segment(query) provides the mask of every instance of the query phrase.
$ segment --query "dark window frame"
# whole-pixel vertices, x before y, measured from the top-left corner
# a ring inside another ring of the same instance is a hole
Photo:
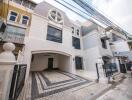
[[[72,36],[72,46],[76,49],[81,49],[81,47],[80,38],[79,38]]]
[[[76,30],[77,32],[78,37],[80,34],[80,30],[79,29]]]
[[[62,43],[62,34],[63,34],[61,29],[56,28],[52,26],[48,25],[47,32],[47,39],[46,37],[47,40],[59,43]],[[52,32],[56,31],[60,32],[60,37],[54,36],[56,35]],[[51,30],[52,29],[54,30]],[[49,33],[50,32],[52,33]]]
[[[10,12],[9,19],[11,21],[17,22],[15,21],[17,21],[18,13],[14,11],[10,11],[9,14]]]
[[[71,27],[72,31],[72,34],[74,34],[74,27]]]
[[[105,39],[101,39],[102,47],[105,49],[107,49],[107,43]]]

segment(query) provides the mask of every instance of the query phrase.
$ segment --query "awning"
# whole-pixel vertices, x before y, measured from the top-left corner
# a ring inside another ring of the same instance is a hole
[[[131,55],[132,55],[132,52],[130,51],[126,51],[124,52],[117,52],[119,53],[115,52],[114,51],[114,56],[119,57],[124,57],[122,56],[127,57]]]

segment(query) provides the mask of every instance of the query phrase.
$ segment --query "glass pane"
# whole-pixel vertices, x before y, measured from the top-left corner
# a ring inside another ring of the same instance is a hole
[[[9,25],[8,25],[6,29],[6,32],[12,34],[18,35],[22,34],[26,34],[25,33],[26,30],[22,28],[17,27]]]
[[[8,20],[15,21],[16,19],[16,17],[14,16],[10,16],[10,19]]]
[[[23,16],[23,19],[28,19],[26,20],[30,19],[26,16]]]
[[[75,48],[76,49],[80,49],[80,39],[75,37],[72,37],[72,43]]]
[[[61,18],[61,14],[59,13],[57,13],[57,17]]]
[[[62,20],[62,19],[57,17],[57,20],[58,22]]]
[[[30,3],[30,9],[32,9],[33,10],[36,6],[36,4]]]
[[[22,0],[12,0],[15,2],[19,4],[23,3],[22,2]]]
[[[62,30],[60,30],[50,26],[48,26],[47,40],[53,41],[56,42],[62,43]]]
[[[56,15],[56,11],[52,11],[51,14]]]
[[[22,20],[22,24],[27,25],[27,20]]]
[[[25,0],[24,0],[22,5],[29,8],[29,1]]]
[[[10,13],[12,14],[10,15],[17,16],[17,13],[13,12]]]
[[[79,35],[79,29],[77,29],[77,35]]]
[[[55,20],[56,15],[55,17],[55,15],[51,15],[51,17]]]

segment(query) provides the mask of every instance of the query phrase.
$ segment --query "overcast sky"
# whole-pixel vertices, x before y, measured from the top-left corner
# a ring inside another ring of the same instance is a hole
[[[91,2],[92,6],[94,7],[102,13],[104,14],[111,19],[116,23],[122,27],[123,29],[132,34],[132,0],[89,0],[87,1]],[[77,15],[76,14],[72,14],[72,12],[68,10],[63,7],[60,7],[66,11],[67,15],[71,15],[68,17],[72,17],[69,19],[74,19],[75,21],[77,17],[78,19]],[[54,5],[55,6],[60,6],[58,5],[53,1],[55,0],[44,0]],[[44,1],[42,0],[33,0],[38,3]],[[84,21],[82,18],[78,18],[81,20]]]

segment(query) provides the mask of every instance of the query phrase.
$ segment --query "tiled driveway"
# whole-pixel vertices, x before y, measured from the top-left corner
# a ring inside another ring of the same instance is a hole
[[[29,78],[26,83],[24,88],[18,99],[19,100],[91,100],[92,97],[92,100],[95,100],[95,96],[96,98],[98,94],[108,88],[109,88],[109,85],[107,84],[103,84],[95,83],[91,81],[89,81],[86,77],[84,78],[79,75],[75,75],[68,73],[56,70],[54,71],[49,71],[37,72],[33,72],[31,73]]]
[[[54,94],[64,91],[69,89],[74,88],[79,86],[90,82],[90,81],[83,78],[79,76],[64,72],[60,71],[45,71],[43,72],[33,72],[32,75],[32,83],[31,96],[32,100],[37,99],[35,98],[40,98],[48,96]]]
[[[29,92],[28,93],[27,95],[29,95],[28,97],[32,100],[36,100],[42,98],[55,94],[71,89],[74,89],[80,86],[90,83],[91,81],[88,80],[79,76],[57,70],[53,70],[51,71],[36,72],[32,72],[30,75],[30,79],[28,81],[28,88],[27,88]]]

